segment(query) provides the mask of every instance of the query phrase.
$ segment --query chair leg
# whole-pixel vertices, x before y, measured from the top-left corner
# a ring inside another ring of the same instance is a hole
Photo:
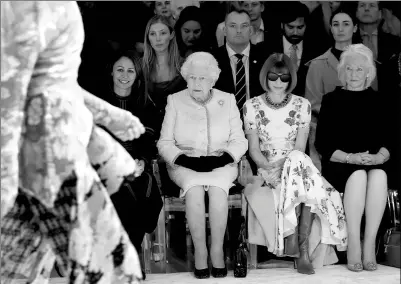
[[[151,234],[145,234],[142,244],[142,250],[144,269],[146,274],[150,274],[151,272],[151,241],[153,233]]]
[[[167,250],[166,245],[166,226],[165,211],[165,207],[163,204],[163,207],[160,213],[156,230],[155,241],[153,244],[152,248],[153,252],[153,260],[156,262],[160,262],[161,270],[162,273],[167,273],[167,261],[166,254]]]
[[[250,263],[248,268],[251,269],[257,269],[257,245],[253,244],[249,244],[249,245]]]

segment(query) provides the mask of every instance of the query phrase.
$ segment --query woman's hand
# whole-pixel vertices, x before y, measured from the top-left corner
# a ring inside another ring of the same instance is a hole
[[[270,168],[272,169],[268,170],[263,169],[259,170],[259,174],[260,172],[262,176],[266,183],[267,184],[273,186],[271,187],[276,187],[281,181],[282,168]]]
[[[283,159],[280,159],[273,163],[274,168],[278,168],[283,169],[284,164],[286,160],[286,158],[281,158]]]
[[[362,157],[364,165],[372,165],[383,164],[384,162],[384,157],[380,154],[363,154]]]
[[[369,150],[365,152],[352,154],[349,159],[349,162],[352,164],[365,165],[374,165],[380,162],[380,157],[376,157],[376,155],[369,154]]]
[[[356,154],[352,154],[349,159],[349,163],[352,164],[362,165],[363,163],[363,161],[361,153],[354,153]]]
[[[284,158],[277,160],[278,161],[272,163],[268,163],[267,165],[263,167],[263,169],[269,172],[273,170],[278,168],[281,169],[283,168],[286,158]]]

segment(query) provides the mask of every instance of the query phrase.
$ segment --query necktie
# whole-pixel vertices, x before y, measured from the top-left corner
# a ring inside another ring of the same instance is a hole
[[[375,36],[374,34],[370,34],[366,33],[362,35],[363,39],[363,44],[369,48],[372,52],[374,56],[374,60],[375,59],[377,58],[377,54],[376,49],[373,42],[373,36]]]
[[[241,113],[242,109],[242,108],[246,100],[246,84],[245,71],[245,67],[242,61],[243,55],[241,54],[235,54],[238,60],[237,59],[236,72],[236,79],[235,96],[237,103],[239,109]]]
[[[296,70],[298,70],[298,63],[297,48],[298,48],[297,45],[292,45],[290,48],[290,58]]]

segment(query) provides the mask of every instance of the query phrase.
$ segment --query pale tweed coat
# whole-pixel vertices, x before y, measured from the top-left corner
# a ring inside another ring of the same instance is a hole
[[[332,52],[331,53],[331,48],[323,54],[308,62],[307,64],[309,67],[306,79],[305,98],[309,100],[312,110],[309,139],[309,155],[317,169],[321,172],[321,159],[314,145],[315,140],[318,115],[319,114],[323,96],[328,93],[334,91],[335,88],[342,85],[338,77],[337,66],[339,62]]]
[[[245,137],[242,126],[242,122],[234,95],[214,89],[211,90],[213,94],[211,100],[204,105],[200,104],[191,97],[187,89],[169,96],[162,128],[160,139],[157,144],[160,154],[167,163],[170,178],[181,188],[181,197],[185,196],[186,192],[192,187],[197,186],[215,186],[224,190],[227,194],[238,174],[238,169],[237,164],[248,148],[248,142]],[[181,154],[185,154],[192,157],[207,156],[217,156],[221,155],[223,151],[228,152],[233,158],[235,162],[209,172],[199,173],[181,166],[174,165],[175,159]]]
[[[111,193],[117,190],[125,175],[132,174],[137,168],[135,162],[114,139],[93,123],[102,124],[119,138],[129,137],[128,131],[134,118],[130,113],[114,107],[86,92],[76,83],[84,35],[82,19],[76,2],[26,1],[2,1],[1,6],[1,220],[1,280],[2,284],[13,283],[14,278],[25,278],[30,283],[46,284],[56,259],[68,279],[68,283],[80,284],[99,283],[136,283],[142,276],[138,256],[123,227],[107,192],[101,181],[105,178],[105,183]]]

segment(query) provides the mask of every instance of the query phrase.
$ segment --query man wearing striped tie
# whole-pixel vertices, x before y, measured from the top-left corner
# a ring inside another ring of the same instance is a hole
[[[259,96],[264,92],[259,81],[259,73],[266,57],[257,46],[250,43],[250,39],[252,34],[251,23],[250,17],[247,11],[234,9],[226,15],[224,31],[226,38],[226,44],[217,49],[214,55],[218,62],[221,71],[220,76],[215,85],[216,89],[235,94],[238,107],[242,115],[242,108],[246,100],[252,97]]]

